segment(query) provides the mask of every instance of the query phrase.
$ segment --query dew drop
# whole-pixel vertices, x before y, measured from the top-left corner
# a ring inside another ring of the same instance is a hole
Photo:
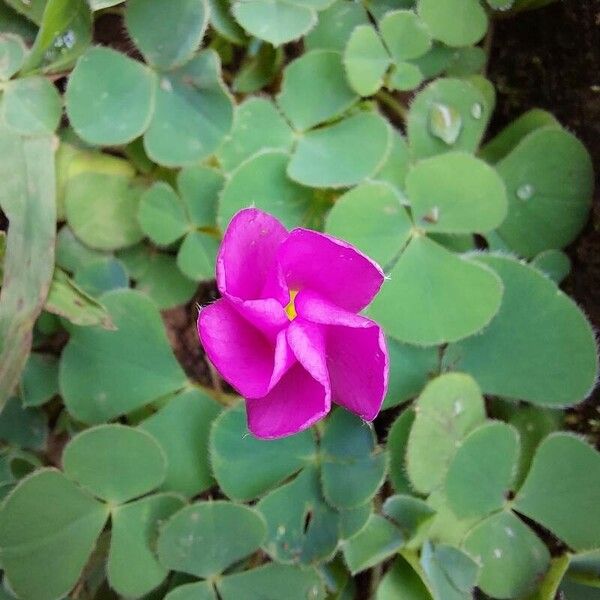
[[[483,107],[481,103],[477,102],[472,105],[471,110],[471,114],[473,118],[478,120],[482,117],[483,113]]]
[[[517,189],[516,194],[519,199],[525,201],[531,199],[534,193],[534,187],[530,184],[523,184]]]
[[[459,112],[454,108],[445,104],[436,103],[431,106],[429,117],[429,129],[431,134],[445,142],[448,146],[454,144],[458,138],[462,129],[462,118]]]
[[[497,548],[495,550],[494,548],[493,554],[495,558],[499,559],[501,558],[503,554],[501,549]]]

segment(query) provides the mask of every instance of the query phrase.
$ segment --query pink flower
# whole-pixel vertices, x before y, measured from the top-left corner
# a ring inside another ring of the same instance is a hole
[[[375,322],[356,314],[368,305],[381,287],[384,276],[379,266],[349,244],[324,234],[301,228],[288,232],[280,222],[269,214],[251,208],[242,210],[233,217],[225,233],[217,259],[216,278],[222,298],[201,310],[198,319],[198,333],[208,357],[219,372],[246,400],[248,428],[257,438],[272,439],[290,435],[308,428],[329,413],[333,401],[369,422],[376,417],[382,405],[388,378],[388,356],[383,332]]]

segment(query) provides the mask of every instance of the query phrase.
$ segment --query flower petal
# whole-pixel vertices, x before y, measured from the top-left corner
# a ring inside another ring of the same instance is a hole
[[[300,364],[319,382],[329,389],[329,377],[326,362],[326,354],[324,332],[322,327],[316,324],[298,318],[291,322],[287,330],[287,340],[292,351]]]
[[[240,211],[232,218],[225,232],[217,259],[216,268],[217,283],[220,293],[244,300],[253,300],[265,298],[276,298],[284,307],[289,299],[289,294],[277,262],[277,250],[289,234],[283,225],[274,217],[255,208],[248,208]]]
[[[368,305],[380,288],[384,279],[383,271],[377,264],[349,244],[325,234],[300,228],[292,231],[279,248],[278,256],[288,288],[297,290],[308,289],[312,290],[331,302],[352,312],[358,312]]]
[[[314,379],[306,369],[300,364],[296,362],[286,373],[275,387],[263,398],[246,400],[248,427],[252,434],[259,438],[266,439],[274,439],[294,434],[306,429],[325,416],[331,410],[331,401],[329,389]]]
[[[225,298],[201,309],[198,319],[198,333],[208,357],[222,377],[228,382],[244,397],[262,397],[273,387],[295,360],[288,346],[283,329],[274,341],[270,340],[241,316],[230,301]]]
[[[326,331],[327,366],[331,383],[333,401],[367,421],[373,420],[380,411],[387,388],[389,369],[389,360],[383,332],[376,323],[371,322],[371,326],[358,328],[341,326],[327,326]]]
[[[373,321],[364,317],[344,309],[324,299],[318,294],[308,289],[299,292],[295,299],[295,308],[299,317],[310,322],[325,325],[337,325],[360,328],[373,326]]]

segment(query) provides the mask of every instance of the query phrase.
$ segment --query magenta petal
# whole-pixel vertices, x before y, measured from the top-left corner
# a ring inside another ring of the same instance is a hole
[[[372,326],[365,328],[355,328],[339,326],[327,327],[327,365],[330,377],[333,401],[368,421],[373,420],[379,412],[387,389],[389,362],[387,350],[383,333],[378,325],[371,322]]]
[[[316,324],[298,318],[291,322],[287,330],[287,340],[291,349],[299,363],[318,381],[325,386],[329,388],[329,377],[326,362],[326,353],[324,333],[323,328]]]
[[[240,211],[232,218],[225,232],[217,259],[216,268],[217,285],[222,294],[236,297],[242,300],[252,300],[264,298],[276,298],[284,307],[290,298],[277,261],[278,248],[289,235],[284,226],[274,217],[255,208],[248,208]]]
[[[208,357],[220,374],[244,397],[263,397],[294,360],[288,349],[284,331],[277,338],[277,344],[273,343],[258,330],[245,320],[227,299],[222,299],[201,309],[198,319],[198,333]]]
[[[359,328],[373,326],[373,321],[342,308],[324,299],[319,295],[311,290],[301,290],[295,298],[295,307],[298,317],[316,324],[327,325],[336,325]]]
[[[298,290],[310,289],[329,301],[349,311],[358,312],[368,305],[380,288],[384,279],[384,274],[378,265],[349,244],[327,235],[306,229],[294,229],[280,246],[278,254],[284,276],[289,288]]]
[[[331,403],[329,389],[314,379],[300,364],[296,363],[281,379],[277,385],[263,398],[246,400],[248,427],[252,434],[259,438],[266,439],[274,439],[294,434],[306,429],[322,418],[330,411]]]
[[[236,297],[227,296],[227,298],[244,318],[267,336],[269,339],[274,340],[278,333],[290,323],[281,302],[273,298],[269,298],[254,300],[242,300]]]

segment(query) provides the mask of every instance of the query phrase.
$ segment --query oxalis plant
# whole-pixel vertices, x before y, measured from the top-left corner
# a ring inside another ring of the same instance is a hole
[[[0,205],[2,209],[0,323],[0,598],[30,600],[137,598],[179,600],[460,600],[488,598],[593,600],[600,586],[600,455],[584,438],[564,430],[566,409],[584,402],[596,382],[598,363],[594,333],[584,314],[558,287],[571,268],[565,249],[587,221],[592,195],[592,167],[586,148],[549,113],[533,107],[494,137],[485,134],[496,104],[494,83],[486,79],[493,21],[550,3],[543,0],[144,0],[3,0],[0,4]]]

